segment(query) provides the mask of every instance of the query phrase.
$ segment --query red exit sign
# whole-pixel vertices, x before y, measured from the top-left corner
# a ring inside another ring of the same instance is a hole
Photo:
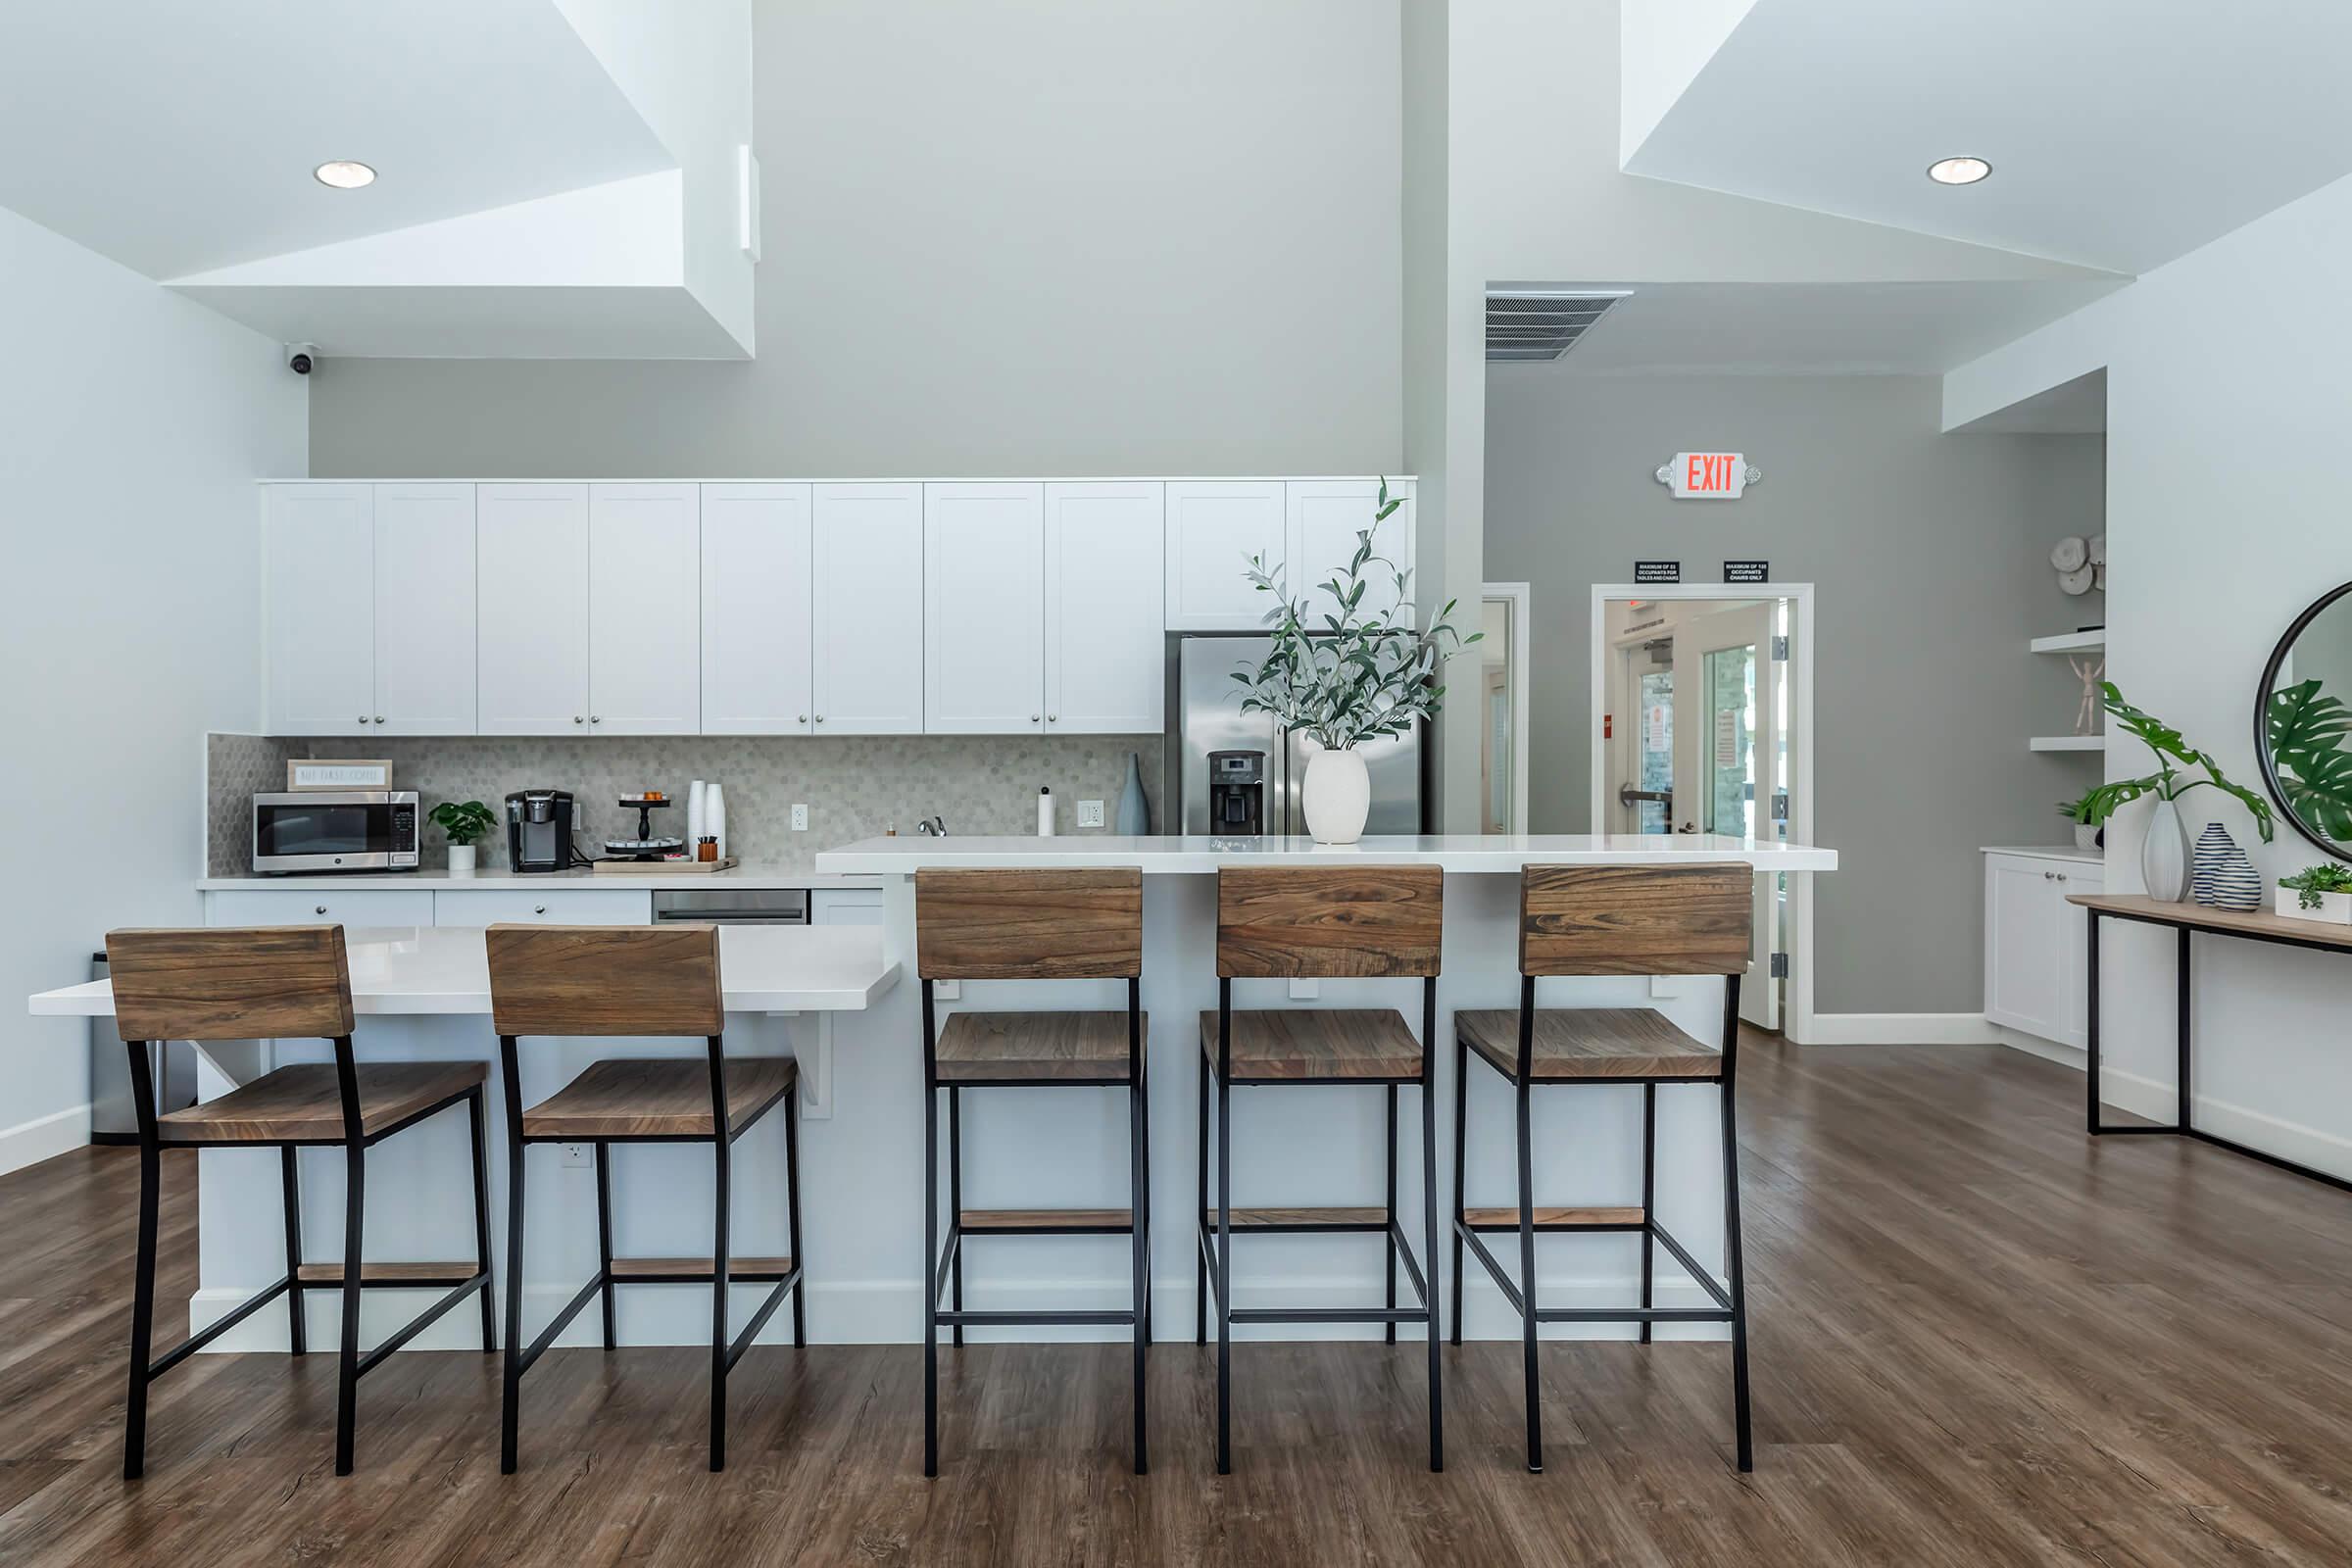
[[[1759,471],[1748,466],[1742,454],[1727,452],[1681,452],[1655,471],[1657,480],[1668,485],[1676,499],[1739,499],[1747,483],[1761,476]]]

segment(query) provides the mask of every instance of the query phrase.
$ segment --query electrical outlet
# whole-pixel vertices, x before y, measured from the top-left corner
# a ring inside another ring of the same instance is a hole
[[[790,825],[792,831],[807,831],[808,827],[808,808],[805,803],[792,805]]]
[[[561,1145],[563,1166],[569,1168],[589,1168],[593,1166],[593,1152],[591,1144],[566,1142]]]
[[[1289,982],[1289,995],[1292,1000],[1315,1000],[1319,998],[1319,978],[1292,978]]]
[[[1081,828],[1102,828],[1104,824],[1103,803],[1099,800],[1083,800],[1077,803],[1077,825]]]
[[[960,992],[960,982],[956,980],[939,980],[934,983],[934,996],[937,1001],[953,1001],[959,1000]]]

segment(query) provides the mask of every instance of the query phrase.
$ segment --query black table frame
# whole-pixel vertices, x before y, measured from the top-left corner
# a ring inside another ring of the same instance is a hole
[[[2091,1135],[2171,1135],[2194,1139],[2351,1193],[2352,1181],[2209,1132],[2194,1125],[2191,1018],[2192,936],[2197,932],[2281,946],[2343,954],[2349,951],[2340,943],[2232,928],[2223,929],[2087,905],[2086,1085],[2087,1129]],[[2101,1020],[2099,937],[2101,916],[2175,930],[2177,934],[2177,1115],[2174,1123],[2103,1124],[2100,1115]]]

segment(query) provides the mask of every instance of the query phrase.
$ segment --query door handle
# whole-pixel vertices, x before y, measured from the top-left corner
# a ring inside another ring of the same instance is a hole
[[[1618,799],[1621,805],[1629,807],[1644,802],[1657,803],[1666,808],[1667,814],[1671,814],[1673,795],[1671,790],[1660,791],[1639,790],[1630,785],[1622,785],[1618,793]]]

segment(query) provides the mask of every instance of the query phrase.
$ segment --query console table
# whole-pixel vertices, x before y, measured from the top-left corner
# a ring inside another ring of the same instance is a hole
[[[2088,920],[2086,1034],[2087,1067],[2087,1126],[2092,1135],[2172,1135],[2193,1138],[2351,1192],[2351,1181],[2199,1129],[2192,1122],[2191,937],[2198,932],[2284,946],[2335,952],[2352,952],[2352,927],[2289,918],[2267,911],[2236,912],[2182,902],[2169,903],[2138,895],[2070,894],[2068,902],[2085,908]],[[2172,928],[2178,932],[2177,987],[2178,1112],[2173,1124],[2106,1125],[2100,1118],[2100,926],[2102,917]]]

